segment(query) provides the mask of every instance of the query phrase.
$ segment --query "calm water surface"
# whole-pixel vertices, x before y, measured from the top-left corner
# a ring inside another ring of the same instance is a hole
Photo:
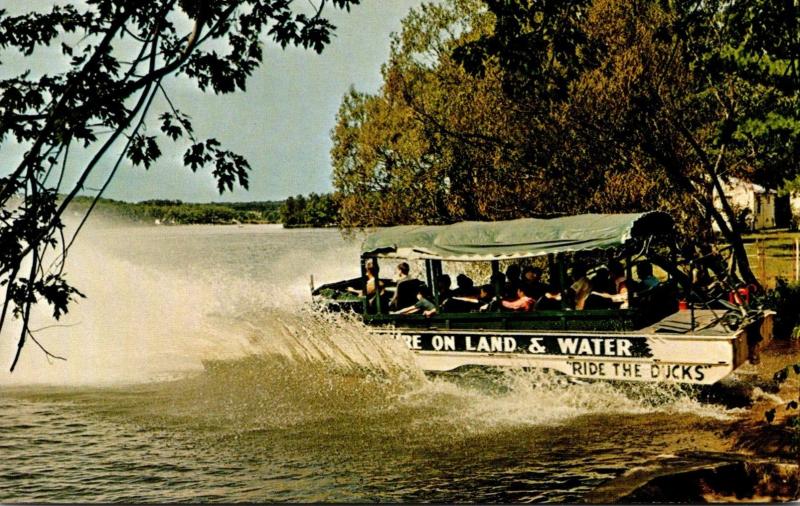
[[[335,230],[286,230],[272,226],[219,227],[205,226],[120,228],[95,227],[83,236],[69,263],[70,280],[88,295],[57,326],[39,330],[40,341],[68,361],[50,362],[32,346],[25,348],[18,372],[0,375],[0,502],[345,501],[528,502],[578,501],[584,493],[630,468],[682,449],[715,449],[721,445],[718,434],[738,413],[696,402],[690,390],[645,385],[567,384],[555,377],[529,372],[490,374],[478,371],[430,377],[417,370],[410,355],[396,344],[368,335],[358,322],[317,314],[307,308],[309,274],[319,283],[357,275],[358,240],[343,240]],[[14,339],[9,329],[0,341],[0,359],[10,361]],[[33,327],[53,325],[42,312]]]

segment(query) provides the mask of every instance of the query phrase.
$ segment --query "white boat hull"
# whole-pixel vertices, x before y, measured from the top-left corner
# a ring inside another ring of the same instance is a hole
[[[377,328],[373,332],[389,335],[404,342],[414,354],[417,364],[425,371],[447,371],[470,365],[501,367],[547,368],[575,378],[588,379],[705,384],[716,383],[745,363],[772,337],[772,314],[767,314],[763,319],[749,327],[730,332],[723,332],[719,328],[705,329],[683,333],[654,333],[652,328],[636,331],[603,332],[462,330],[429,329]]]

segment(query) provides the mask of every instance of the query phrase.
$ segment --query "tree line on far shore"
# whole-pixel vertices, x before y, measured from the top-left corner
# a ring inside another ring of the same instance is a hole
[[[335,194],[321,194],[311,193],[306,197],[302,195],[287,198],[280,207],[280,220],[286,228],[298,227],[325,227],[338,225],[339,204]]]
[[[215,203],[191,203],[174,200],[157,199],[138,202],[128,202],[102,198],[97,203],[96,212],[107,218],[124,220],[137,223],[160,224],[250,224],[281,223],[286,227],[322,227],[337,225],[338,206],[333,194],[320,194],[312,193],[307,196],[299,195],[280,201],[266,201]],[[81,196],[74,199],[70,207],[73,212],[81,214],[92,204],[93,198]]]

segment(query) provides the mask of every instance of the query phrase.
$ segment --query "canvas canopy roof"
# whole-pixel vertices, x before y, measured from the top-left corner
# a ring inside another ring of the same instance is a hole
[[[372,257],[415,259],[436,259],[450,261],[482,261],[534,257],[548,254],[615,247],[623,244],[631,239],[670,233],[673,227],[673,220],[668,214],[661,212],[624,214],[587,214],[547,219],[528,218],[495,222],[463,222],[447,225],[418,226],[414,225],[397,226],[378,230],[367,237],[362,246],[362,257]]]

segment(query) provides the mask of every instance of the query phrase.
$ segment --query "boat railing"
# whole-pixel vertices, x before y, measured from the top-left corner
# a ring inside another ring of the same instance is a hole
[[[485,328],[489,329],[524,330],[548,329],[579,330],[631,330],[651,324],[642,318],[642,313],[637,309],[598,309],[594,310],[542,310],[527,312],[497,311],[493,312],[443,313],[427,316],[420,314],[396,314],[378,313],[365,315],[365,321],[371,324],[391,324],[414,328],[471,329]]]

